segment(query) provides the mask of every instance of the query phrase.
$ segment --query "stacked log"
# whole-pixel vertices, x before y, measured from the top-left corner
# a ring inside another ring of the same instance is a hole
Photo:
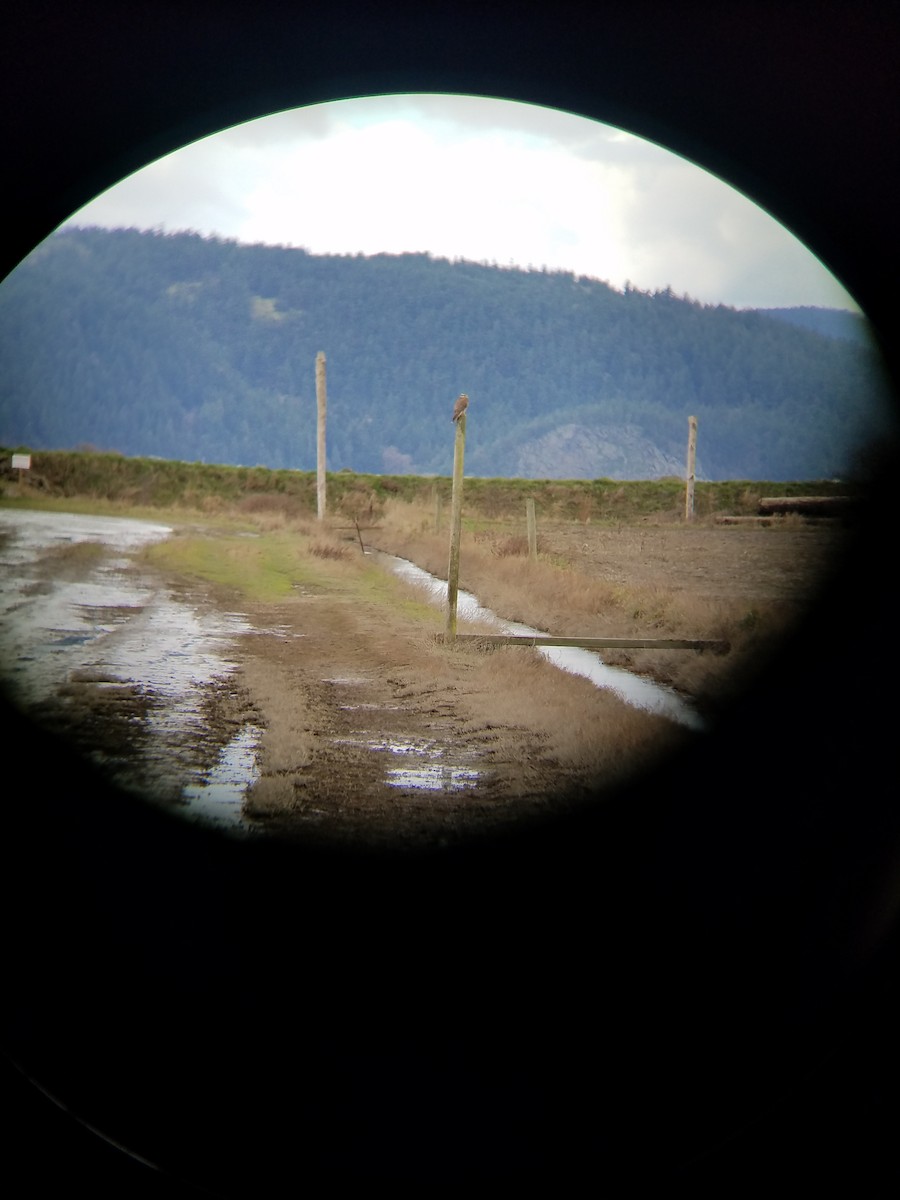
[[[758,512],[760,516],[780,515],[794,513],[806,516],[844,516],[851,510],[854,504],[853,498],[845,496],[797,496],[793,497],[775,497],[761,498],[758,503]]]

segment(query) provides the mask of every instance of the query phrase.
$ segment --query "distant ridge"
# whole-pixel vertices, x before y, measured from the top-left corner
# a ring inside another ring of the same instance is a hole
[[[0,286],[0,443],[50,449],[88,444],[128,455],[309,470],[315,467],[315,356],[322,350],[328,359],[328,469],[376,473],[449,474],[452,467],[452,403],[462,390],[470,396],[466,471],[481,476],[644,479],[681,472],[690,414],[699,420],[697,471],[703,479],[810,479],[846,476],[887,395],[878,357],[862,340],[810,329],[810,317],[833,328],[855,329],[853,316],[825,310],[746,310],[701,304],[666,289],[647,292],[557,270],[512,268],[412,254],[316,255],[299,248],[244,244],[194,233],[64,228],[41,245]]]
[[[772,308],[752,310],[766,316],[771,316],[801,328],[807,329],[827,337],[854,341],[864,345],[869,344],[870,336],[867,321],[863,315],[848,310],[807,306]]]

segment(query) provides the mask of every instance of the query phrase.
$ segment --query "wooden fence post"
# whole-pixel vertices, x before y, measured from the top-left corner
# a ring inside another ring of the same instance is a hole
[[[530,497],[526,499],[526,513],[529,559],[536,562],[537,556],[537,541],[536,528],[535,505],[534,499]]]
[[[697,422],[696,416],[689,416],[689,432],[687,458],[686,487],[685,500],[685,521],[692,521],[694,512],[695,460],[696,456]]]
[[[317,353],[316,364],[317,429],[317,514],[320,521],[324,519],[326,512],[326,412],[327,406],[326,383],[326,360],[324,352]]]
[[[466,415],[464,411],[456,420],[450,530],[450,545],[448,574],[447,613],[445,631],[445,643],[455,642],[457,627],[457,613],[463,477],[464,456],[466,429]]]

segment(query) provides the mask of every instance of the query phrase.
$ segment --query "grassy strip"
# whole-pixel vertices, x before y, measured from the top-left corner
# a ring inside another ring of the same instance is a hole
[[[177,507],[212,515],[236,506],[248,512],[279,511],[292,518],[314,516],[316,509],[316,477],[314,472],[169,461],[90,451],[34,451],[27,492],[65,499],[70,504],[79,497],[92,502],[117,502],[136,512]],[[684,483],[675,477],[650,481],[493,479],[472,477],[465,482],[468,515],[490,520],[520,515],[528,498],[533,499],[539,512],[548,518],[596,522],[637,520],[652,515],[674,520],[684,514]],[[387,499],[429,504],[437,494],[449,505],[451,481],[449,477],[367,475],[343,471],[328,474],[329,510],[362,523],[376,521]],[[827,480],[784,482],[746,481],[698,482],[695,491],[695,516],[701,518],[717,514],[752,515],[762,495],[853,495],[856,490],[851,483]],[[10,450],[0,447],[0,464],[9,461]],[[16,484],[16,476],[7,469],[6,482]]]
[[[267,529],[258,525],[251,535],[238,532],[199,532],[187,529],[166,540],[149,545],[139,552],[139,559],[160,570],[227,588],[257,603],[279,603],[305,592],[326,592],[336,601],[383,606],[424,628],[437,630],[442,620],[434,607],[423,600],[418,592],[371,562],[353,547],[330,531],[303,527]]]
[[[180,504],[157,506],[131,503],[127,501],[83,495],[65,496],[31,488],[24,488],[0,496],[0,508],[106,516],[142,520],[170,525],[176,528],[196,524],[228,530],[252,529],[254,525],[235,510],[224,510],[214,513]]]
[[[172,538],[146,547],[140,556],[155,567],[189,577],[198,578],[233,589],[255,600],[274,601],[291,594],[295,586],[311,582],[309,567],[298,553],[291,555],[285,545],[273,543],[271,535],[263,545],[238,537],[212,537],[194,534]]]

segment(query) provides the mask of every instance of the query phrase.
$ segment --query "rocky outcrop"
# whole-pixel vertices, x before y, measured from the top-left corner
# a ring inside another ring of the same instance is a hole
[[[520,477],[555,478],[584,478],[641,479],[685,475],[685,461],[661,450],[635,425],[593,427],[577,424],[564,424],[537,438],[523,443],[515,453],[514,474]]]

